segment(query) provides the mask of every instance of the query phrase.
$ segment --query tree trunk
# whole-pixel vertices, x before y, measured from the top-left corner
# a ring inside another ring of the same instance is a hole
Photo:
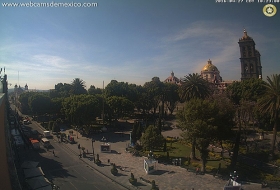
[[[203,158],[202,161],[201,173],[205,173],[206,169],[206,164],[207,160]]]
[[[190,158],[192,159],[196,159],[195,148],[196,142],[195,137],[192,142],[191,153]]]
[[[231,165],[232,169],[234,169],[236,165],[238,157],[239,147],[240,143],[241,131],[241,125],[240,114],[240,110],[238,110],[238,126],[239,128],[237,133],[234,147],[233,152],[232,160],[231,161]]]
[[[240,142],[240,137],[241,135],[239,130],[237,133],[237,134],[234,147],[233,152],[233,154],[231,162],[231,167],[234,168],[235,168],[237,161],[239,148]]]
[[[278,121],[278,117],[277,119],[278,114],[276,111],[274,118],[274,122],[273,133],[273,137],[271,147],[271,152],[274,158],[276,143],[277,129]]]
[[[221,150],[222,148],[221,153],[221,157],[224,158],[224,148],[222,143],[222,139],[220,142]]]

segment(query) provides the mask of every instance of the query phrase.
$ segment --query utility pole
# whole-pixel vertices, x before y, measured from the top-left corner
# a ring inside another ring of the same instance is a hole
[[[104,94],[104,80],[103,83],[103,87],[102,94],[103,100],[103,104],[102,117],[102,122],[104,128],[104,97],[105,99]]]

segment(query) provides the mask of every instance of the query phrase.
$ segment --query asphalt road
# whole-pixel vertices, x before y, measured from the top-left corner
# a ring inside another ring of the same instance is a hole
[[[20,156],[20,160],[17,164],[21,181],[24,183],[24,179],[23,172],[19,167],[22,162],[27,160],[32,161],[37,161],[45,174],[45,177],[51,181],[51,182],[60,187],[60,190],[80,190],[78,189],[87,190],[120,189],[125,189],[125,188],[113,182],[101,174],[79,159],[78,154],[74,152],[70,149],[63,143],[57,142],[56,137],[53,139],[49,139],[52,147],[48,150],[41,145],[40,150],[35,150],[28,148],[22,148],[18,150]],[[38,126],[35,121],[31,124],[27,125],[28,128],[35,129],[40,133],[43,133],[43,129]],[[12,107],[13,111],[15,109]]]

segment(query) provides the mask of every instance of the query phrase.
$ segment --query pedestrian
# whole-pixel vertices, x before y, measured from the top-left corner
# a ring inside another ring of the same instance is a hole
[[[199,168],[197,166],[196,171],[196,176],[199,172]]]
[[[53,149],[53,154],[55,157],[55,153]]]
[[[110,159],[108,159],[108,165],[110,163]]]

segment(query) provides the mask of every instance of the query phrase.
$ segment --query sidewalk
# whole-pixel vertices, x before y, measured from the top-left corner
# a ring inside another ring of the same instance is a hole
[[[129,142],[129,135],[124,135],[127,137],[121,137],[116,134],[111,137],[111,134],[109,141],[111,145],[112,153],[101,153],[100,146],[103,142],[100,141],[104,134],[107,138],[107,133],[95,135],[94,149],[95,155],[99,154],[102,165],[98,166],[92,162],[92,143],[91,139],[82,136],[74,130],[76,144],[69,144],[61,143],[61,145],[67,147],[69,151],[78,157],[81,151],[77,148],[79,143],[81,147],[85,147],[85,152],[89,151],[88,158],[80,158],[84,163],[110,179],[114,182],[119,184],[128,189],[136,189],[151,190],[151,184],[146,182],[147,180],[152,181],[154,179],[160,190],[166,189],[167,190],[188,190],[193,188],[196,190],[202,189],[214,190],[222,189],[227,182],[226,180],[219,179],[207,174],[205,175],[196,175],[192,172],[189,172],[185,169],[178,166],[166,165],[158,163],[156,166],[157,171],[151,174],[147,175],[144,169],[143,157],[135,157],[130,154],[125,152],[125,148]],[[260,184],[246,184],[242,186],[244,190],[255,190],[262,189]],[[113,176],[110,171],[112,167],[111,167],[107,160],[110,159],[110,163],[115,163],[118,169],[119,175],[117,176]],[[133,173],[138,182],[136,186],[131,185],[128,180],[131,173]],[[34,123],[43,130],[45,130],[41,125],[36,122]],[[68,130],[64,132],[69,135]],[[177,135],[175,132],[172,136]],[[146,181],[141,180],[139,179],[142,178]],[[76,138],[77,133],[79,138]]]
[[[185,169],[178,166],[168,165],[157,163],[155,172],[151,174],[146,174],[144,168],[143,157],[135,157],[130,154],[125,152],[125,148],[128,141],[122,141],[114,143],[110,143],[111,145],[112,153],[102,153],[100,150],[100,144],[102,144],[99,139],[95,139],[94,145],[94,149],[95,155],[98,154],[103,165],[98,166],[91,161],[92,155],[92,151],[91,140],[78,134],[78,140],[76,137],[77,144],[64,144],[64,146],[67,146],[71,151],[77,155],[79,155],[78,143],[81,147],[85,147],[85,152],[89,151],[88,158],[81,158],[80,160],[84,161],[88,165],[95,169],[113,181],[120,184],[128,189],[141,189],[146,190],[151,189],[151,184],[144,181],[150,181],[155,180],[156,184],[161,189],[186,190],[194,188],[196,190],[203,190],[207,189],[209,190],[214,189],[212,190],[222,189],[227,182],[228,181],[220,179],[207,174],[205,175],[196,175],[192,172],[189,172]],[[243,189],[248,190],[254,190],[261,189],[261,184],[247,184],[243,186]],[[117,176],[113,176],[110,170],[112,168],[108,162],[108,159],[110,159],[110,163],[115,163],[118,169],[119,175]],[[128,180],[131,173],[133,173],[138,182],[137,186],[131,185]],[[143,181],[139,178],[143,178],[146,180]],[[66,130],[65,134],[69,133]],[[75,131],[74,134],[77,134]]]

